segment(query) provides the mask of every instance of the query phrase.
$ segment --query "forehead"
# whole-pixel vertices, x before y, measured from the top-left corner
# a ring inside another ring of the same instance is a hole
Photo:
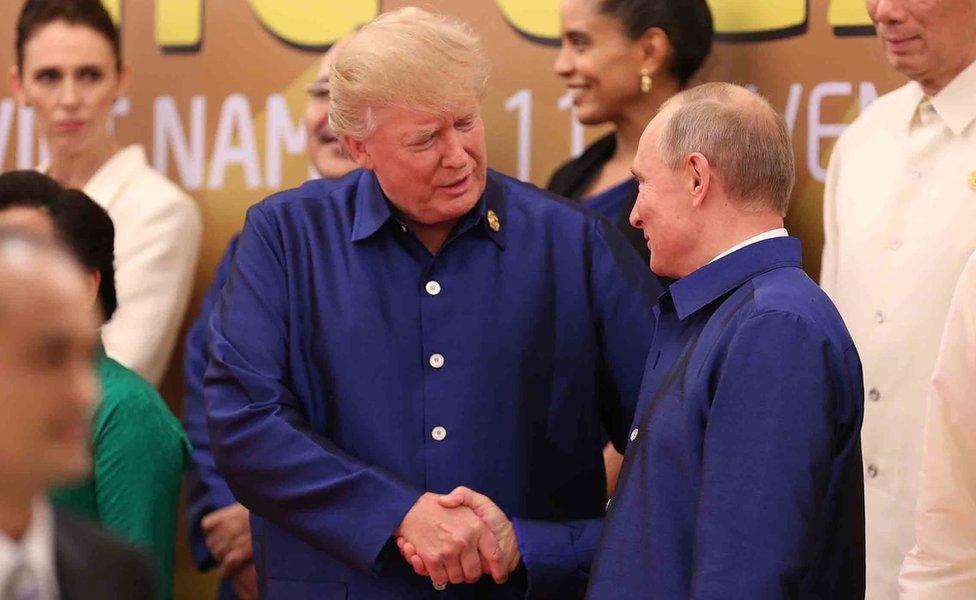
[[[0,226],[21,231],[48,241],[54,241],[56,237],[54,224],[49,214],[40,208],[19,206],[0,210]]]
[[[389,105],[375,108],[374,113],[379,124],[379,128],[404,132],[448,126],[453,124],[455,120],[467,117],[478,112],[478,102],[472,97],[471,100],[458,103],[455,107],[436,113],[400,106]]]
[[[24,47],[24,65],[34,67],[110,63],[114,62],[114,55],[110,42],[100,33],[85,25],[70,24],[64,21],[55,21],[39,27],[27,40]]]
[[[82,336],[94,335],[97,329],[93,308],[87,300],[84,284],[79,274],[73,271],[68,263],[63,263],[53,258],[25,255],[21,257],[7,254],[0,265],[0,285],[4,288],[0,295],[0,338],[6,342],[21,343],[33,341],[56,334]]]

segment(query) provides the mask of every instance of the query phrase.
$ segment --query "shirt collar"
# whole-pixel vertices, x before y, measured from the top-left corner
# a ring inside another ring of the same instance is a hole
[[[976,118],[976,65],[976,60],[959,74],[944,88],[931,99],[932,105],[955,135],[961,135]]]
[[[799,239],[794,237],[777,237],[753,243],[703,266],[692,273],[671,284],[667,291],[673,301],[678,318],[682,320],[696,312],[728,292],[761,274],[780,267],[801,267],[801,244]]]
[[[500,248],[505,249],[505,223],[504,196],[501,184],[492,171],[488,171],[485,190],[474,207],[460,219],[449,239],[453,239],[474,227],[482,229]],[[358,183],[355,202],[356,212],[354,219],[351,240],[356,242],[369,238],[379,231],[391,218],[395,218],[388,201],[372,171],[363,170]],[[489,213],[494,214],[493,218],[489,218]]]
[[[122,149],[115,154],[99,168],[85,185],[83,191],[102,207],[107,210],[130,179],[148,164],[145,152],[141,145],[133,144]],[[47,174],[50,167],[50,161],[41,163],[37,168],[39,172]]]
[[[784,228],[776,228],[751,237],[739,243],[719,254],[709,262],[714,262],[736,251],[754,243],[768,239],[779,237],[787,237],[789,232]]]
[[[54,519],[53,512],[48,502],[42,496],[34,501],[32,509],[32,519],[23,537],[18,542],[0,532],[0,590],[6,584],[8,579],[21,564],[26,564],[34,576],[43,598],[57,597],[57,583],[55,561]]]

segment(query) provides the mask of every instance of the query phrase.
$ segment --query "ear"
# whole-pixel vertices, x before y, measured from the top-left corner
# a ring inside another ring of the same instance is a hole
[[[363,168],[369,170],[373,170],[375,165],[365,141],[357,139],[347,134],[341,135],[341,141],[345,146],[351,158],[357,162]]]
[[[89,273],[87,278],[88,288],[88,295],[92,305],[98,305],[99,299],[99,289],[101,281],[101,271],[95,270],[90,272]]]
[[[698,152],[694,152],[686,157],[685,166],[686,181],[688,188],[688,192],[692,199],[692,204],[696,209],[703,204],[706,197],[712,184],[711,175],[711,168],[710,164],[705,156]]]
[[[16,65],[10,67],[8,74],[8,79],[10,87],[18,103],[22,105],[26,106],[27,102],[20,73]]]
[[[662,71],[670,60],[670,56],[672,51],[672,47],[668,36],[664,30],[658,27],[650,27],[636,40],[643,54],[642,68],[647,69],[649,73],[652,77]]]

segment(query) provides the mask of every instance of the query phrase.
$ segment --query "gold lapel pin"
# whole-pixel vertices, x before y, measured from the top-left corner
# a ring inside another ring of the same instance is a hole
[[[969,174],[968,181],[969,185],[972,190],[976,191],[976,169]]]
[[[488,210],[486,215],[488,224],[491,230],[497,232],[500,230],[501,225],[498,217],[496,213],[492,210]]]

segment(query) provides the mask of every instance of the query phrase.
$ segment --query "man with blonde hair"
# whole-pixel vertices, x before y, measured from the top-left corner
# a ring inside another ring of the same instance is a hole
[[[630,221],[648,238],[654,271],[676,279],[653,310],[658,318],[617,491],[610,505],[603,536],[590,576],[589,598],[810,598],[853,599],[863,596],[863,496],[858,439],[862,413],[862,381],[857,351],[830,299],[802,271],[799,240],[789,237],[782,226],[795,176],[790,137],[781,117],[763,99],[736,85],[717,83],[696,87],[669,100],[643,133],[633,167],[640,191]]]
[[[215,463],[237,499],[250,509],[261,598],[427,598],[436,593],[446,598],[581,597],[585,570],[596,545],[606,498],[600,430],[606,427],[619,449],[623,447],[652,330],[651,307],[661,288],[612,225],[530,186],[488,170],[480,102],[485,95],[488,65],[478,40],[467,28],[444,17],[410,7],[380,16],[353,36],[338,55],[331,71],[331,124],[362,169],[339,180],[319,180],[270,198],[250,209],[230,276],[211,322],[212,358],[204,386]],[[486,520],[462,499],[440,497],[461,485],[485,494],[506,512]],[[410,564],[398,555],[396,541],[413,548]]]

